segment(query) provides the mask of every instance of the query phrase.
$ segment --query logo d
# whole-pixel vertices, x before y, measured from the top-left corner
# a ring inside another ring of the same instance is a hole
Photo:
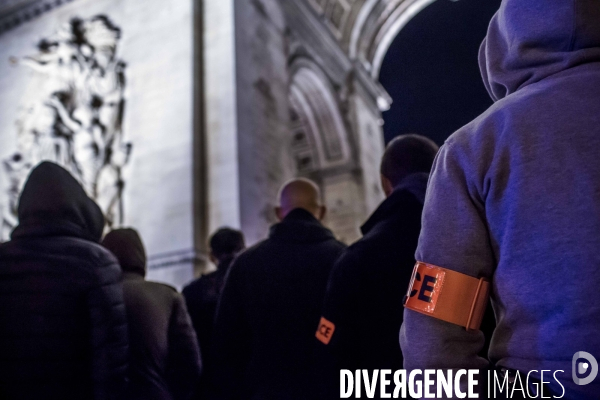
[[[586,385],[592,382],[596,377],[598,373],[598,364],[595,358],[589,353],[582,351],[578,351],[580,352],[575,353],[572,360],[572,377],[575,384],[580,385]],[[591,370],[589,374],[586,378],[579,378],[577,374],[584,374],[589,369],[591,365]],[[588,362],[583,362],[578,364],[578,359],[584,359]]]

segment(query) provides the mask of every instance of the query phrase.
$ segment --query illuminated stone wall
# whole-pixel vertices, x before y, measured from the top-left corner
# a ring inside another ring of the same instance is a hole
[[[193,148],[194,144],[193,111],[193,24],[192,2],[185,0],[170,1],[128,0],[79,0],[49,10],[0,34],[0,142],[2,214],[10,216],[11,189],[18,188],[19,170],[23,176],[31,166],[21,164],[48,159],[61,163],[77,177],[105,211],[113,227],[132,226],[141,232],[149,254],[149,278],[169,282],[178,286],[192,278],[192,265],[197,257],[194,240]]]
[[[223,225],[243,229],[249,245],[267,237],[269,226],[276,221],[273,211],[279,187],[288,179],[299,176],[311,178],[319,184],[329,210],[325,222],[341,240],[350,243],[360,237],[359,228],[384,197],[379,186],[378,164],[383,151],[382,114],[392,100],[377,81],[378,67],[391,39],[409,18],[433,0],[75,0],[59,2],[52,0],[11,0],[0,5],[0,160],[11,160],[20,145],[21,117],[32,103],[50,115],[33,119],[26,130],[59,118],[69,121],[44,104],[54,96],[45,86],[53,83],[22,61],[40,52],[40,40],[54,36],[76,16],[86,22],[104,14],[120,33],[113,56],[122,64],[122,84],[103,96],[101,104],[122,104],[122,118],[112,118],[111,130],[119,139],[114,147],[122,153],[110,164],[102,185],[120,189],[103,197],[93,191],[101,184],[88,178],[94,172],[73,170],[102,205],[113,226],[127,225],[140,229],[149,250],[151,278],[180,286],[191,279],[194,265],[200,273],[207,235]],[[10,208],[10,188],[20,181],[2,173],[2,213]],[[70,118],[70,131],[77,131],[79,118]],[[82,130],[92,132],[100,127],[92,121]],[[100,108],[85,102],[90,116]],[[76,160],[91,158],[75,150]],[[115,65],[112,75],[120,76]]]

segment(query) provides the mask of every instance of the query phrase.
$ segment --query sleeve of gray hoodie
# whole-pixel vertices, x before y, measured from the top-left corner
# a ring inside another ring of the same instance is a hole
[[[422,220],[422,229],[416,254],[417,260],[476,277],[493,277],[495,263],[486,223],[484,202],[481,194],[486,186],[485,167],[481,160],[482,155],[464,145],[458,148],[449,141],[439,150],[428,185]],[[404,359],[404,366],[407,370],[420,369],[484,369],[489,362],[477,356],[484,344],[484,336],[480,331],[467,332],[465,328],[406,309],[400,335],[400,341]]]

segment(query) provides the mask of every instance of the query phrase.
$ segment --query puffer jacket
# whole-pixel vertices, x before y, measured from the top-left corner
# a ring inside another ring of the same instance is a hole
[[[98,244],[104,225],[104,218],[99,208],[85,193],[81,186],[67,171],[55,164],[44,162],[32,171],[22,193],[18,209],[19,224],[12,234],[11,241],[0,245],[0,398],[4,400],[51,399],[69,400],[96,399],[115,399],[121,394],[126,382],[128,339],[120,269],[116,258]]]
[[[130,400],[186,400],[192,396],[201,372],[200,355],[196,336],[182,295],[168,285],[145,280],[147,259],[144,246],[137,232],[132,229],[118,229],[108,233],[101,244],[108,249],[116,256],[120,263],[124,276],[123,287],[130,338],[130,365],[129,374],[130,380],[125,399]]]

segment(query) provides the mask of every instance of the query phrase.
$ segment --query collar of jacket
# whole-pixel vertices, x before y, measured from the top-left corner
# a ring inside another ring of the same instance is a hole
[[[417,202],[418,200],[414,194],[405,188],[398,187],[387,199],[386,198],[366,222],[360,228],[363,235],[365,235],[372,230],[380,223],[391,219],[402,213],[402,209],[406,207],[406,203],[412,199],[412,201]]]
[[[219,262],[217,266],[217,270],[213,272],[218,274],[221,275],[226,275],[230,267],[235,259],[236,259],[237,255],[232,256],[224,258],[223,260]]]
[[[300,208],[292,210],[280,223],[271,226],[269,238],[276,240],[295,243],[310,243],[321,242],[335,238],[330,230],[326,228],[309,212]]]
[[[237,254],[236,252],[236,254],[232,254],[225,256],[220,260],[219,260],[217,266],[216,264],[217,270],[221,270],[222,269],[227,270],[232,263],[235,258],[236,258]]]
[[[408,175],[403,179],[400,182],[394,189],[394,191],[406,190],[407,191],[414,195],[421,204],[424,204],[425,195],[429,178],[429,173],[423,172],[413,173]]]

